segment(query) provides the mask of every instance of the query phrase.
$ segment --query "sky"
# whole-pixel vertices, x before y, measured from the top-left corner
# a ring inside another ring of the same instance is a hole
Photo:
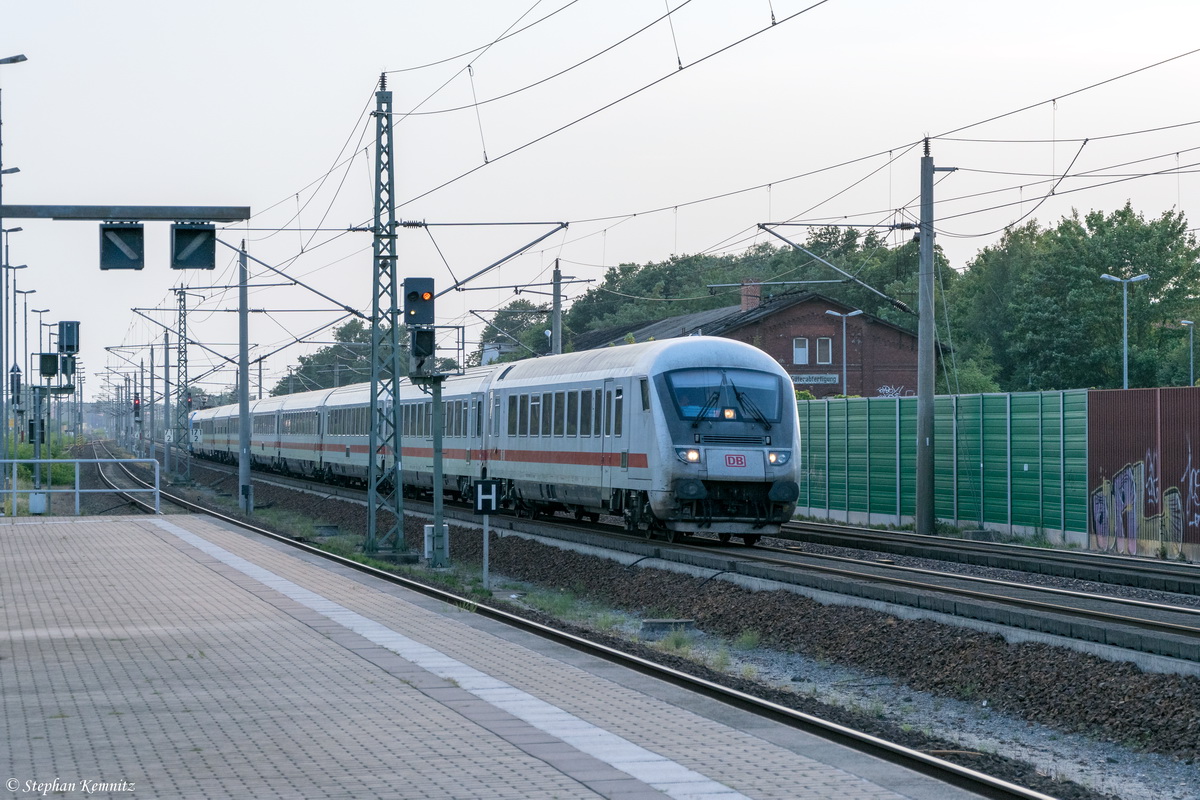
[[[328,344],[347,306],[369,315],[373,298],[370,232],[374,207],[375,97],[383,74],[392,97],[396,217],[427,224],[398,231],[399,276],[434,277],[438,291],[473,278],[438,299],[438,325],[460,327],[469,353],[492,312],[519,297],[548,303],[548,282],[557,259],[568,305],[614,266],[698,253],[735,254],[770,238],[758,223],[791,222],[784,234],[802,240],[812,224],[886,224],[918,218],[920,140],[927,135],[938,173],[935,194],[938,243],[959,270],[1015,222],[1054,223],[1074,210],[1112,212],[1127,202],[1149,219],[1180,209],[1193,229],[1200,212],[1200,51],[1200,4],[1190,0],[1012,0],[1003,4],[938,0],[467,0],[459,2],[266,0],[165,3],[158,0],[0,2],[0,58],[23,53],[25,63],[0,65],[2,151],[4,204],[249,206],[250,220],[221,226],[220,238],[264,264],[251,269],[250,343],[268,391],[300,357]],[[232,386],[237,348],[236,253],[220,246],[215,271],[181,271],[168,268],[168,222],[146,222],[146,269],[100,271],[97,222],[6,219],[9,264],[28,267],[8,273],[26,294],[17,308],[18,349],[37,351],[38,321],[78,320],[87,400],[105,397],[124,375],[162,365],[163,331],[177,328],[178,289],[187,292],[190,373],[210,393]],[[12,332],[11,282],[4,337]]]

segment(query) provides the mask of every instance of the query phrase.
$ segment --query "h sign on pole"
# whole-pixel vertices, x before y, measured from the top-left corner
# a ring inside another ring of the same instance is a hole
[[[487,515],[499,511],[500,480],[479,480],[474,483],[474,515]]]
[[[499,509],[500,480],[479,480],[474,484],[474,514],[483,514],[483,557],[482,576],[483,588],[490,591],[490,583],[489,566],[490,520],[489,515]]]

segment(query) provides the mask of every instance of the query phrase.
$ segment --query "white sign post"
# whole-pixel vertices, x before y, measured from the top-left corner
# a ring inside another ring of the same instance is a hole
[[[490,527],[489,515],[499,509],[499,493],[500,481],[494,480],[481,480],[474,483],[474,514],[483,516],[483,554],[482,579],[484,589],[490,591],[489,560]]]

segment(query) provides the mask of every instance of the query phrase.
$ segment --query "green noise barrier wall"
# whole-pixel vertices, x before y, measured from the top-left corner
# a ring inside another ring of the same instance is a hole
[[[1088,527],[1087,449],[1088,390],[1057,392],[941,396],[935,400],[935,513],[939,520],[959,527],[991,530],[1017,535],[1034,535],[1086,544]],[[912,524],[916,490],[916,397],[896,398],[848,398],[799,402],[803,460],[798,514],[856,524],[905,526]]]

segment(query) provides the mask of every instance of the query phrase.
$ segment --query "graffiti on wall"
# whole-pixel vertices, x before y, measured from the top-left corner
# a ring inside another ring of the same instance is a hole
[[[1200,461],[1193,459],[1189,439],[1187,466],[1176,482],[1163,489],[1159,454],[1153,449],[1148,450],[1141,461],[1127,464],[1093,490],[1091,496],[1091,546],[1097,550],[1124,555],[1156,555],[1176,559],[1182,554],[1185,528],[1200,529]]]

